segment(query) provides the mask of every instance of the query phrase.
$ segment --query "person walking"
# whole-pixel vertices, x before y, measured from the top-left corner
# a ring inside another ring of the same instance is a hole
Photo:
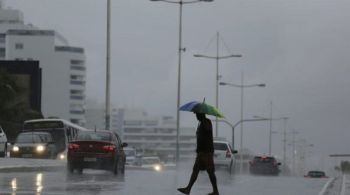
[[[199,122],[196,133],[197,139],[197,144],[196,151],[197,155],[195,161],[189,183],[186,187],[176,189],[180,192],[184,194],[189,195],[192,187],[196,180],[200,171],[206,170],[209,176],[210,181],[214,192],[207,194],[210,195],[219,195],[216,177],[215,173],[215,169],[213,157],[214,149],[213,139],[212,124],[210,120],[202,113],[195,113],[196,117]]]

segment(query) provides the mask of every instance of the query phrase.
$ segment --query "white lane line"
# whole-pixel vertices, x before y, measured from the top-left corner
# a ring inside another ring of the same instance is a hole
[[[317,194],[320,195],[324,195],[327,191],[327,190],[332,182],[334,182],[335,178],[330,178],[327,182],[323,187],[322,190]]]

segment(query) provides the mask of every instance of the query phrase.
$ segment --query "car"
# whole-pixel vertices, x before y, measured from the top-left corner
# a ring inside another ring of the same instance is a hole
[[[231,174],[236,164],[236,159],[234,154],[238,153],[236,152],[238,151],[233,150],[231,146],[228,141],[222,140],[215,140],[214,138],[214,161],[215,167],[225,167]]]
[[[12,144],[12,148],[10,151],[10,157],[21,158],[36,158],[55,159],[57,153],[55,145],[53,141],[52,142],[52,137],[50,133],[46,132],[22,132],[17,135],[16,141]]]
[[[72,173],[76,170],[81,174],[85,168],[93,169],[110,170],[116,175],[120,173],[124,175],[126,157],[123,148],[127,147],[127,143],[122,143],[120,138],[118,134],[114,132],[105,130],[99,130],[97,131],[89,130],[87,131],[82,131],[78,134],[76,139],[70,142],[68,146],[67,161],[67,167],[69,172]]]
[[[0,157],[5,157],[7,152],[7,137],[4,131],[0,125]]]
[[[124,151],[126,156],[126,163],[124,164],[129,165],[136,165],[136,149],[130,147],[126,147],[125,149],[124,147]]]
[[[278,175],[280,171],[279,166],[282,164],[278,162],[277,161],[273,156],[268,156],[262,155],[264,156],[255,156],[252,161],[249,162],[250,167],[249,168],[251,174],[255,174],[274,175]]]
[[[314,171],[310,171],[303,177],[310,178],[328,178],[325,173],[326,172],[322,171],[312,170]]]
[[[145,156],[147,157],[142,157],[141,160],[141,167],[146,169],[150,169],[154,170],[158,172],[162,171],[164,168],[163,163],[161,163],[160,158],[157,156]]]

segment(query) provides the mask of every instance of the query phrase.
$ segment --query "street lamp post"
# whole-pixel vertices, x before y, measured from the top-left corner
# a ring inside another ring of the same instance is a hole
[[[180,106],[181,88],[181,69],[182,53],[184,50],[184,48],[182,48],[182,19],[183,5],[186,4],[191,4],[201,2],[211,2],[214,0],[197,0],[187,1],[181,0],[177,1],[165,0],[149,0],[152,1],[159,1],[168,3],[177,4],[179,5],[179,31],[178,56],[178,75],[177,82],[178,80],[177,87],[177,98],[176,117],[176,165],[179,160],[179,146],[180,126],[180,114],[179,110]]]
[[[211,59],[215,59],[216,61],[216,108],[220,109],[219,108],[219,97],[218,99],[219,93],[219,87],[218,89],[219,83],[219,78],[220,80],[219,71],[219,60],[224,59],[236,57],[241,57],[243,56],[239,54],[235,54],[224,56],[220,56],[219,53],[219,32],[217,32],[217,45],[216,43],[217,49],[216,56],[208,56],[200,54],[195,54],[194,57],[199,57]],[[218,137],[218,119],[216,116],[215,132],[216,137]]]
[[[111,0],[107,0],[107,25],[106,48],[106,72],[106,98],[105,102],[106,106],[105,125],[106,130],[110,130],[110,111],[111,113],[110,106],[110,52],[111,48],[110,39],[110,31],[111,9]]]
[[[266,87],[266,84],[258,84],[244,85],[244,82],[243,73],[242,71],[241,85],[232,84],[232,83],[221,82],[218,84],[225,86],[223,85],[227,85],[229,86],[241,88],[241,121],[243,121],[243,111],[244,105],[243,101],[244,97],[244,88],[257,87]],[[244,150],[243,149],[243,123],[240,123],[240,128],[241,126],[240,133],[240,151]],[[239,171],[242,173],[242,170]],[[242,166],[243,165],[239,166],[242,167]]]

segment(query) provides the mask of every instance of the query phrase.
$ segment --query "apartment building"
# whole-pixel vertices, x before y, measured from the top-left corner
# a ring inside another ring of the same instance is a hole
[[[42,112],[45,117],[59,117],[80,125],[85,125],[85,84],[86,72],[84,48],[70,46],[65,38],[57,32],[53,30],[46,30],[40,29],[31,24],[25,24],[23,14],[20,10],[7,9],[0,3],[0,60],[34,61],[38,61],[39,65],[42,70],[42,85],[41,108]]]

